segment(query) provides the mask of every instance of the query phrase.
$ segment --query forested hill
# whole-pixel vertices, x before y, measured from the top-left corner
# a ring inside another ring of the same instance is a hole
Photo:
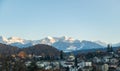
[[[26,48],[21,49],[28,54],[42,55],[48,55],[52,56],[59,55],[59,50],[58,50],[54,47],[47,45],[43,44],[40,44]]]
[[[40,55],[59,55],[59,50],[57,50],[57,49],[53,47],[48,45],[40,44],[33,46],[25,48],[20,48],[8,45],[4,44],[1,44],[0,42],[0,54],[2,55],[6,55],[17,54],[22,51],[23,51],[27,54],[31,54]]]

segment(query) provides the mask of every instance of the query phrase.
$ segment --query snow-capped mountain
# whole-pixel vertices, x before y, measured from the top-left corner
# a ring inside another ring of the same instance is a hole
[[[115,47],[120,46],[120,43],[115,43],[117,44],[111,44]]]
[[[94,42],[98,44],[106,47],[108,44],[104,42],[98,41],[96,41]]]
[[[56,39],[52,37],[49,36],[45,38],[40,40],[38,43],[51,45],[56,42]]]
[[[8,44],[15,43],[20,43],[24,44],[25,40],[18,37],[12,37],[8,38],[7,42],[8,40]]]
[[[72,37],[65,37],[67,36],[59,37],[49,37],[51,36],[42,39],[40,40],[26,40],[18,37],[14,37],[6,38],[1,36],[0,39],[0,43],[1,43],[14,46],[21,47],[19,48],[27,47],[39,44],[45,44],[53,46],[58,49],[61,50],[68,52],[69,51],[82,50],[87,49],[91,49],[104,48],[108,45],[107,44],[103,42],[99,41],[94,41],[96,42],[90,41],[83,40],[83,41],[73,39]],[[118,45],[117,43],[116,45]]]
[[[6,44],[8,42],[7,38],[6,38],[2,36],[0,36],[0,43]]]

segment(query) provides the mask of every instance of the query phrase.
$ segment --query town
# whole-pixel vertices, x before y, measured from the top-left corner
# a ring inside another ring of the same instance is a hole
[[[10,56],[5,55],[1,55],[0,58],[0,71],[120,71],[120,51],[119,49],[115,51],[113,49],[111,45],[109,45],[108,44],[107,49],[105,52],[101,51],[97,50],[99,51],[85,53],[81,53],[74,55],[76,54],[71,53],[67,54],[62,51],[61,50],[59,56],[50,56],[40,55],[38,56],[39,55],[30,54],[28,55],[24,52],[22,51],[18,53],[20,54],[14,55],[14,54]]]
[[[0,0],[0,71],[120,71],[120,0]]]

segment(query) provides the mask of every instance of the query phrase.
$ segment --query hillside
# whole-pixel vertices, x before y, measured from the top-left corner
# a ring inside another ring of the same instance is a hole
[[[13,54],[15,54],[19,52],[21,50],[17,47],[16,47],[4,44],[0,43],[0,54],[8,55]]]
[[[43,55],[43,54],[46,55],[59,55],[59,51],[55,48],[51,46],[42,44],[35,45],[30,47],[22,48],[12,46],[0,43],[0,54],[2,55],[6,55],[17,54],[21,51],[24,51],[25,53],[30,54]]]
[[[57,55],[59,55],[59,51],[55,48],[51,46],[43,44],[40,44],[36,45],[26,48],[21,49],[26,52],[28,54],[42,55],[54,55],[52,56]]]

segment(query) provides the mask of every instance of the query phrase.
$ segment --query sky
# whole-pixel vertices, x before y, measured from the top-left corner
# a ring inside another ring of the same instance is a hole
[[[34,40],[43,38],[49,36],[59,37],[64,36],[72,37],[76,39],[83,40],[85,40],[98,41],[98,40],[110,43],[113,43],[120,42],[120,0],[0,0],[0,35],[3,36],[8,37],[15,36],[27,39],[31,39]]]

